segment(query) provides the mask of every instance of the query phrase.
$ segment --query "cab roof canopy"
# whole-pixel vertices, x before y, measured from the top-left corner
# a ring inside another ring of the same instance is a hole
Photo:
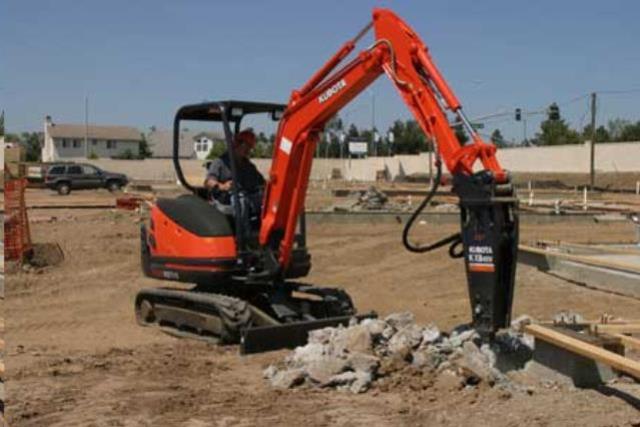
[[[246,101],[230,100],[219,101],[188,105],[181,107],[176,114],[176,120],[211,121],[222,121],[221,107],[227,109],[227,119],[230,121],[239,121],[244,115],[264,113],[284,112],[286,105],[282,104]]]

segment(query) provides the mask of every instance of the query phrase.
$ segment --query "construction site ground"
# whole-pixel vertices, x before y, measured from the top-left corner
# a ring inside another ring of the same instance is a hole
[[[109,209],[31,209],[33,240],[37,243],[58,242],[66,256],[60,265],[36,269],[24,269],[7,277],[7,349],[7,419],[11,426],[146,426],[169,425],[187,426],[276,425],[466,425],[615,426],[640,426],[640,384],[625,384],[628,394],[608,393],[604,390],[582,390],[526,377],[532,393],[509,393],[483,385],[461,389],[454,383],[413,371],[402,372],[395,380],[359,396],[334,390],[298,389],[284,391],[272,389],[262,376],[263,368],[285,357],[285,351],[241,357],[236,346],[222,348],[176,338],[136,325],[132,305],[137,289],[163,284],[143,277],[139,263],[139,218],[135,212]],[[449,258],[445,249],[431,254],[409,254],[401,245],[402,224],[310,224],[308,230],[308,243],[314,266],[307,281],[316,285],[339,286],[349,291],[360,311],[376,310],[381,315],[401,311],[412,311],[420,323],[433,322],[444,330],[469,321],[470,313],[463,262]],[[526,314],[543,320],[562,310],[571,310],[592,319],[606,313],[629,319],[639,318],[640,300],[584,288],[521,265],[518,270],[514,315]],[[632,242],[635,235],[631,222],[565,222],[522,226],[521,241],[552,239],[576,242]],[[114,201],[108,192],[76,192],[65,199],[45,190],[28,190],[28,204],[75,203]],[[458,230],[458,224],[420,225],[415,235],[424,241]],[[332,201],[326,192],[312,189],[310,204],[320,206]]]

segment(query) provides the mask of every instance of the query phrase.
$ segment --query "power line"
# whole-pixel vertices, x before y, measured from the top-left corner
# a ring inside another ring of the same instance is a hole
[[[634,93],[638,93],[640,92],[640,88],[634,88],[636,89],[618,90],[610,90],[600,91],[596,91],[597,94],[623,94]]]

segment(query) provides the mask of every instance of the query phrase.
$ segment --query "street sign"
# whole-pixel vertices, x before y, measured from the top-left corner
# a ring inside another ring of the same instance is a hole
[[[353,155],[366,155],[368,151],[368,143],[365,141],[349,141],[348,148],[349,146],[349,153]]]

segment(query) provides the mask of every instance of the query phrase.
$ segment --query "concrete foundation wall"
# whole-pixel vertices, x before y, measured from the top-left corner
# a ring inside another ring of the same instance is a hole
[[[311,180],[321,180],[332,176],[333,170],[337,169],[343,179],[362,181],[375,181],[377,171],[386,171],[387,177],[391,179],[417,173],[428,173],[429,154],[423,153],[419,155],[402,155],[390,157],[375,157],[364,159],[316,159],[312,165]],[[512,148],[499,150],[498,158],[505,169],[515,172],[589,173],[589,144],[565,146]],[[136,180],[176,180],[171,159],[149,159],[140,161],[100,159],[89,162],[107,170],[124,173]],[[600,172],[640,172],[640,142],[596,144],[596,169]],[[185,174],[191,182],[200,184],[205,176],[202,160],[182,160],[181,163]],[[254,159],[255,164],[263,175],[268,176],[271,159]]]

